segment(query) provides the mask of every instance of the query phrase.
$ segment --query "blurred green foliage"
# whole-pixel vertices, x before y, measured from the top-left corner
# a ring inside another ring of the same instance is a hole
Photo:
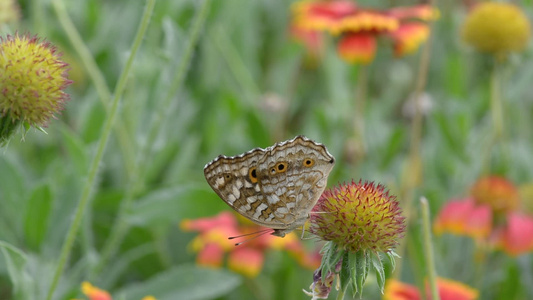
[[[203,177],[203,166],[219,154],[235,155],[256,147],[265,147],[301,134],[325,144],[338,161],[328,184],[361,179],[383,183],[396,195],[405,180],[411,121],[401,110],[413,90],[420,55],[394,59],[389,47],[380,47],[375,61],[368,68],[367,103],[363,111],[365,156],[355,161],[345,156],[346,143],[353,135],[354,98],[361,67],[347,65],[338,58],[330,39],[322,59],[314,68],[305,63],[305,49],[289,38],[290,1],[213,0],[182,86],[171,86],[183,57],[194,17],[203,0],[158,1],[148,31],[134,63],[120,107],[119,120],[125,130],[112,132],[75,245],[53,299],[81,298],[80,283],[85,280],[111,292],[118,299],[138,299],[150,293],[160,299],[309,299],[300,291],[312,282],[312,271],[303,269],[283,252],[269,252],[261,276],[250,280],[225,269],[203,269],[194,265],[195,255],[186,248],[195,234],[181,232],[177,224],[185,218],[209,217],[228,208],[209,187]],[[21,1],[23,19],[17,28],[2,27],[2,35],[18,30],[37,34],[58,46],[71,66],[70,74],[75,83],[68,89],[72,97],[61,117],[50,124],[46,134],[32,129],[23,140],[17,135],[0,155],[0,299],[45,299],[67,230],[71,224],[106,117],[106,110],[90,77],[48,1]],[[487,171],[487,161],[492,170],[518,184],[529,184],[533,178],[533,95],[531,91],[533,68],[532,51],[510,57],[503,70],[503,92],[505,127],[504,147],[490,148],[492,131],[489,107],[490,59],[471,50],[461,42],[458,32],[467,8],[460,2],[440,1],[441,18],[434,25],[430,67],[425,91],[434,105],[424,120],[421,156],[424,176],[415,196],[425,195],[429,200],[433,216],[447,199],[465,196],[471,183]],[[68,11],[105,80],[108,89],[113,91],[131,47],[144,6],[143,1],[64,0]],[[444,236],[434,239],[438,275],[458,280],[480,290],[482,299],[533,299],[531,254],[514,259],[499,253],[491,254],[483,270],[475,269],[474,243],[466,238]],[[123,217],[128,233],[109,261],[97,269],[122,200],[131,188],[131,166],[141,166],[132,204]],[[424,280],[424,265],[421,247],[409,247],[402,258],[402,280],[408,282]],[[380,299],[375,279],[370,278],[363,298]],[[150,136],[157,109],[163,110],[163,123],[156,136]],[[408,236],[419,246],[419,222],[414,218]],[[360,1],[360,6],[387,7],[388,1]],[[169,91],[173,91],[169,107],[160,108]],[[530,0],[521,4],[530,16],[533,12]],[[154,137],[146,152],[140,151]]]

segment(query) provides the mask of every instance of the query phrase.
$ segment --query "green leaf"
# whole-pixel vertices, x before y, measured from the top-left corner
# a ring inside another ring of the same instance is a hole
[[[339,249],[338,245],[332,242],[328,242],[323,248],[321,252],[323,253],[322,258],[320,269],[321,269],[322,277],[321,277],[323,282],[329,272],[336,273],[336,267],[339,261],[343,255],[345,251]]]
[[[335,270],[336,266],[343,255],[346,252],[339,248],[337,244],[332,242],[333,245],[331,249],[330,253],[328,257],[328,263],[333,273]]]
[[[389,138],[388,143],[384,149],[384,153],[380,162],[380,168],[384,170],[390,167],[390,163],[397,157],[397,153],[399,153],[401,148],[404,144],[406,139],[405,138],[405,131],[400,128],[395,128],[391,134]]]
[[[350,276],[352,279],[351,281],[353,293],[354,297],[356,295],[359,289],[358,288],[356,279],[357,277],[357,261],[358,257],[356,252],[350,252],[349,257],[349,262],[351,274]]]
[[[52,193],[48,184],[42,184],[34,189],[29,199],[25,218],[24,229],[26,241],[29,247],[37,252],[40,248],[42,242],[46,235],[48,227],[48,222],[52,204]]]
[[[117,298],[123,297],[125,299],[139,299],[150,294],[159,300],[186,299],[190,300],[203,299],[212,299],[222,297],[241,284],[241,277],[233,273],[220,269],[217,270],[198,267],[194,265],[182,265],[161,273],[146,281],[133,284],[116,293]]]
[[[351,276],[352,272],[352,269],[350,265],[350,257],[349,259],[350,254],[351,253],[346,251],[343,257],[342,258],[342,266],[339,276],[340,274],[340,290],[346,291],[347,286],[350,284],[350,280],[352,280]]]
[[[3,255],[10,279],[12,283],[13,287],[13,295],[16,295],[18,299],[25,299],[24,293],[29,291],[21,287],[25,286],[24,281],[26,281],[28,275],[24,269],[27,259],[26,255],[21,250],[10,244],[2,241],[0,241],[0,249]]]
[[[383,264],[379,255],[376,252],[375,257],[371,258],[373,267],[376,272],[376,274],[378,285],[382,294],[384,293],[385,277],[385,273]]]
[[[73,133],[70,129],[65,126],[64,125],[61,131],[65,142],[66,149],[70,158],[79,174],[84,175],[87,173],[88,163],[86,151],[87,147],[79,136]]]
[[[321,256],[322,254],[321,264],[319,268],[325,275],[329,269],[330,270],[329,262],[329,258],[331,251],[331,250],[334,246],[334,243],[330,241],[325,244],[320,251]]]
[[[213,215],[227,207],[227,206],[213,191],[209,189],[207,183],[205,185],[193,184],[179,186],[174,188],[155,190],[135,202],[127,218],[129,223],[139,226],[153,225],[175,223],[184,218],[192,218],[209,216]]]
[[[367,255],[366,251],[361,250],[356,252],[355,257],[356,261],[355,266],[355,277],[354,279],[356,282],[357,291],[361,296],[363,291],[363,286],[366,280],[368,273],[369,268],[369,264]]]
[[[396,262],[395,257],[396,257],[400,258],[401,257],[392,250],[391,250],[387,252],[386,253],[386,254],[390,262],[392,267],[392,271],[394,271],[396,266]]]

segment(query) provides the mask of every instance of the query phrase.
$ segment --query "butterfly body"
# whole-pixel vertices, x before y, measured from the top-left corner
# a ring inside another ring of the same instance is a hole
[[[309,213],[326,187],[328,176],[335,163],[334,157],[329,153],[324,145],[317,143],[302,136],[298,136],[293,139],[279,143],[265,149],[256,148],[235,157],[219,156],[205,166],[204,174],[208,183],[219,196],[230,206],[240,214],[259,225],[272,228],[274,235],[283,237],[287,233],[303,225],[309,217]]]

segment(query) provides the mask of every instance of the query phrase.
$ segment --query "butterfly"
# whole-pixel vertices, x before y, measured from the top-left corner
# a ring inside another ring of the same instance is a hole
[[[335,159],[328,151],[326,147],[303,136],[297,136],[291,140],[285,141],[264,149],[256,148],[237,156],[229,157],[220,155],[204,167],[204,175],[211,188],[231,207],[240,214],[255,223],[273,229],[272,235],[281,237],[301,226],[308,220],[310,212],[318,200],[327,185],[327,179],[335,163]]]

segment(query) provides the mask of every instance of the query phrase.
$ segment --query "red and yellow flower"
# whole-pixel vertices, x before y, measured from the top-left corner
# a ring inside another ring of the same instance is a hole
[[[264,254],[267,249],[278,250],[287,250],[291,256],[295,257],[300,264],[311,269],[318,267],[320,260],[316,255],[307,252],[294,233],[290,233],[281,239],[268,234],[261,234],[262,228],[256,225],[250,224],[240,224],[232,213],[226,211],[210,218],[202,218],[194,220],[185,220],[181,222],[180,227],[185,231],[195,231],[200,233],[190,244],[191,249],[198,253],[197,262],[199,265],[218,268],[223,265],[225,254],[228,253],[227,264],[230,269],[248,277],[256,277],[260,272],[264,263]],[[238,246],[227,237],[232,237],[246,235],[254,232],[259,234],[254,238],[249,240]],[[243,223],[248,221],[243,220]]]
[[[519,196],[518,189],[510,182],[503,177],[491,176],[479,179],[471,189],[471,196],[465,199],[450,201],[443,207],[436,219],[433,227],[437,235],[446,232],[458,235],[463,235],[471,237],[480,243],[487,244],[508,254],[514,256],[533,251],[533,217],[518,211],[519,203]]]
[[[472,288],[459,282],[442,278],[437,278],[437,286],[439,294],[441,300],[474,300],[478,298],[479,292]],[[419,290],[414,286],[393,279],[387,281],[383,297],[383,300],[412,300],[431,299],[431,295],[428,288],[426,288],[426,293],[425,297],[422,297]]]
[[[376,50],[376,40],[378,36],[385,36],[392,39],[396,55],[401,56],[415,51],[421,43],[428,39],[429,33],[429,28],[426,22],[437,18],[437,11],[427,5],[421,5],[410,7],[400,7],[387,10],[373,10],[360,8],[350,1],[302,1],[293,5],[293,27],[299,28],[310,31],[326,31],[339,37],[338,48],[339,55],[348,62],[367,64],[373,60]]]

